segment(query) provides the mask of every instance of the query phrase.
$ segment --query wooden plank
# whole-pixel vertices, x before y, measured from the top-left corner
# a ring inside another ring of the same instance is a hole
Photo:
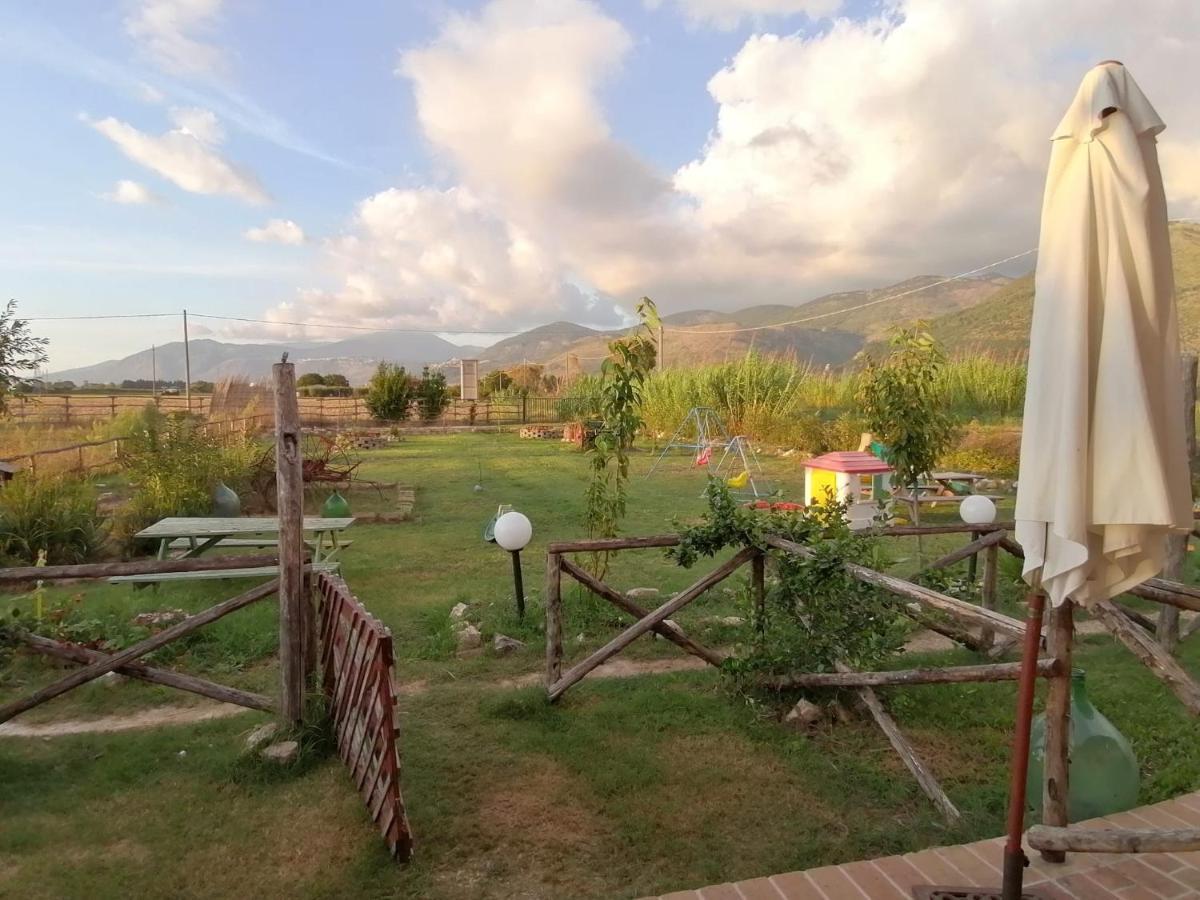
[[[984,553],[984,562],[981,586],[981,607],[994,611],[997,607],[999,564],[998,555],[1000,546],[992,545]],[[985,647],[990,648],[995,644],[995,632],[990,628],[986,627],[981,630],[980,636],[981,642]]]
[[[548,545],[547,552],[559,554],[581,552],[602,552],[629,549],[669,547],[678,545],[680,541],[679,535],[658,535],[644,537],[614,538],[553,542]]]
[[[949,822],[958,822],[962,816],[934,777],[921,760],[913,747],[887,712],[870,686],[863,686],[856,689],[857,695],[922,789]],[[847,675],[853,672],[843,664],[835,663],[838,673]]]
[[[1111,633],[1143,662],[1155,676],[1162,680],[1193,715],[1200,715],[1200,685],[1155,641],[1130,620],[1109,600],[1102,600],[1089,605],[1088,612],[1100,620]]]
[[[560,679],[563,656],[561,581],[561,555],[554,553],[548,553],[544,595],[545,611],[546,667],[545,683],[548,687]]]
[[[873,687],[1013,681],[1019,677],[1020,663],[1000,663],[968,666],[863,672],[848,670],[829,673],[806,673],[757,679],[756,683],[764,687],[781,690],[801,688],[836,688]],[[1055,660],[1047,658],[1038,661],[1038,676],[1049,678],[1057,672]]]
[[[662,605],[567,671],[556,683],[548,688],[549,699],[554,702],[568,689],[609,658],[622,650],[657,624],[674,614],[749,561],[757,551],[753,548],[744,548],[731,558],[672,599]]]
[[[1200,850],[1200,829],[1154,830],[1128,829],[1051,827],[1042,825],[1030,827],[1026,835],[1030,847],[1043,851],[1098,853],[1180,853]]]
[[[1072,648],[1074,631],[1073,604],[1069,600],[1050,610],[1047,643],[1057,671],[1050,681],[1046,701],[1045,718],[1043,798],[1043,825],[1064,827],[1068,824],[1070,701],[1072,677]],[[1061,863],[1065,861],[1065,853],[1053,850],[1042,850],[1042,857],[1049,862]]]
[[[861,581],[874,585],[911,600],[916,601],[976,626],[989,627],[998,632],[1018,636],[1024,632],[1020,622],[1000,613],[978,607],[941,593],[854,563],[848,563],[844,566],[847,573]],[[812,551],[803,545],[775,536],[769,536],[764,539],[769,546],[805,557],[811,556]]]
[[[278,590],[278,581],[273,580],[187,618],[119,652],[89,665],[31,694],[0,707],[0,723],[7,721],[17,715],[139,658],[235,611],[273,594]]]
[[[591,591],[639,620],[648,616],[649,612],[623,594],[597,579],[584,569],[566,559],[561,559],[561,569]],[[675,644],[685,651],[704,660],[714,666],[720,667],[725,660],[725,656],[702,645],[689,638],[683,631],[664,622],[660,622],[651,629],[655,632]]]
[[[279,576],[280,566],[266,566],[250,568],[229,568],[179,573],[118,576],[108,579],[112,584],[129,583],[137,584],[204,580],[217,580],[247,578],[273,578]],[[336,573],[341,565],[337,561],[305,564],[305,571],[322,571]]]
[[[86,579],[129,575],[213,571],[250,567],[278,565],[278,557],[273,554],[259,554],[238,556],[160,560],[154,559],[123,562],[111,562],[73,565],[8,567],[0,569],[0,584],[41,580]]]
[[[1000,543],[1007,535],[1006,531],[1001,530],[991,532],[941,557],[928,565],[926,570],[933,570],[945,568],[980,552],[991,548]]]
[[[302,721],[307,677],[305,652],[307,618],[304,609],[303,541],[304,497],[300,422],[296,398],[294,365],[284,361],[273,365],[276,448],[275,456],[280,568],[279,595],[280,716],[286,725],[295,726]]]
[[[190,692],[219,701],[268,712],[274,711],[275,705],[272,699],[262,695],[225,686],[194,676],[149,666],[136,662],[131,662],[117,668],[115,672],[125,676]],[[18,639],[27,646],[43,654],[87,665],[104,660],[109,655],[75,644],[55,641],[35,634],[26,632],[18,634]]]
[[[998,530],[1012,531],[1015,527],[1015,521],[1001,521],[986,524],[960,523],[921,526],[917,525],[887,526],[865,530],[858,533],[870,536],[907,536],[966,533],[986,533]]]

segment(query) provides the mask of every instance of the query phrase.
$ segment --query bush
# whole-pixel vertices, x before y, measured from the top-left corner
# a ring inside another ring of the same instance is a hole
[[[402,421],[408,417],[409,407],[413,397],[413,385],[404,367],[385,362],[381,362],[369,382],[365,399],[366,406],[373,417],[385,421]]]
[[[444,374],[440,372],[432,373],[426,366],[423,370],[421,380],[417,386],[416,393],[419,402],[422,418],[428,422],[438,418],[450,402],[449,391]]]
[[[142,426],[131,434],[123,447],[121,461],[136,489],[134,496],[119,515],[116,527],[117,538],[128,548],[132,535],[142,528],[165,516],[201,516],[209,514],[212,504],[212,491],[219,480],[241,494],[248,486],[252,461],[257,452],[253,441],[245,438],[225,443],[208,433],[193,420],[185,416],[169,416],[150,410],[145,414]]]
[[[104,522],[97,510],[94,489],[86,482],[64,478],[20,475],[0,489],[0,554],[7,560],[24,564],[36,564],[40,552],[45,552],[47,564],[78,564],[94,558],[102,551],[104,540]]]
[[[304,388],[323,385],[327,384],[325,377],[318,373],[312,372],[302,374],[297,378],[295,383],[298,388]]]

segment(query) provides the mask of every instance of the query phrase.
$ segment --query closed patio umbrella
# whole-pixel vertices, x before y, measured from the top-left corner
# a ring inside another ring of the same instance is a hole
[[[1112,597],[1159,573],[1165,561],[1168,535],[1192,528],[1192,505],[1178,369],[1179,347],[1165,199],[1157,158],[1156,135],[1166,127],[1124,66],[1111,60],[1090,69],[1054,134],[1042,213],[1016,511],[1016,535],[1025,553],[1024,575],[1032,588],[1017,711],[1003,897],[1019,898],[1024,857],[1021,845],[1034,680],[1044,597],[1056,606],[1070,601],[1085,605]]]

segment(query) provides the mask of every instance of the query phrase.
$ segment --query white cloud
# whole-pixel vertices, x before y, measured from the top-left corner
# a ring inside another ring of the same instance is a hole
[[[615,297],[630,305],[642,293],[655,297],[664,311],[700,307],[729,308],[769,302],[798,303],[826,291],[881,284],[919,274],[963,271],[1034,246],[1051,132],[1089,63],[1112,56],[1124,59],[1169,125],[1160,142],[1173,215],[1200,215],[1200,125],[1191,83],[1180,77],[1200,52],[1200,7],[1191,0],[1167,0],[1136,10],[1120,0],[975,0],[890,0],[868,21],[837,20],[811,35],[755,35],[709,81],[717,116],[707,144],[674,173],[658,171],[612,133],[600,95],[635,45],[622,25],[586,0],[493,0],[476,13],[452,15],[433,42],[402,55],[399,70],[413,85],[419,124],[445,174],[457,187],[387,190],[363,201],[345,236],[324,245],[338,288],[302,296],[295,306],[307,314],[404,327],[514,327],[558,317],[583,318]]]
[[[256,204],[268,202],[269,196],[255,176],[224,158],[216,149],[223,137],[219,124],[211,112],[195,109],[176,109],[170,114],[177,127],[161,135],[148,134],[127,123],[112,117],[96,120],[85,119],[93,128],[113,142],[127,157],[151,170],[188,192],[231,196]]]
[[[613,312],[567,281],[556,258],[530,237],[466,188],[386,190],[360,202],[348,233],[325,243],[325,263],[340,286],[330,291],[305,291],[293,302],[280,305],[266,316],[274,320],[361,324],[382,327],[420,327],[446,330],[527,327],[557,316],[617,321]]]
[[[803,14],[815,19],[833,15],[842,5],[842,0],[644,0],[649,8],[655,9],[667,4],[674,6],[692,25],[706,25],[728,30],[735,28],[745,21],[760,22],[770,16],[774,17]]]
[[[140,0],[135,11],[125,21],[126,32],[137,41],[155,64],[174,75],[219,75],[226,67],[225,52],[211,40],[224,0]]]
[[[251,241],[299,245],[304,243],[305,235],[303,230],[298,224],[291,220],[279,219],[271,219],[263,226],[249,229],[244,233],[244,237]]]
[[[146,205],[160,203],[161,199],[142,184],[131,180],[123,179],[117,182],[112,191],[100,195],[102,199],[119,204],[138,205]]]

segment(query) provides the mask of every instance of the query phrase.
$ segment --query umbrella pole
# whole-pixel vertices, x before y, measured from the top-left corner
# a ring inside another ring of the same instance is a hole
[[[1036,685],[1036,665],[1039,653],[1045,596],[1038,582],[1028,596],[1028,613],[1025,630],[1016,709],[1016,716],[1010,774],[1009,805],[1007,821],[1007,840],[1005,845],[1003,866],[1002,900],[1018,900],[1022,897],[1024,869],[1028,864],[1022,845],[1033,704]]]

